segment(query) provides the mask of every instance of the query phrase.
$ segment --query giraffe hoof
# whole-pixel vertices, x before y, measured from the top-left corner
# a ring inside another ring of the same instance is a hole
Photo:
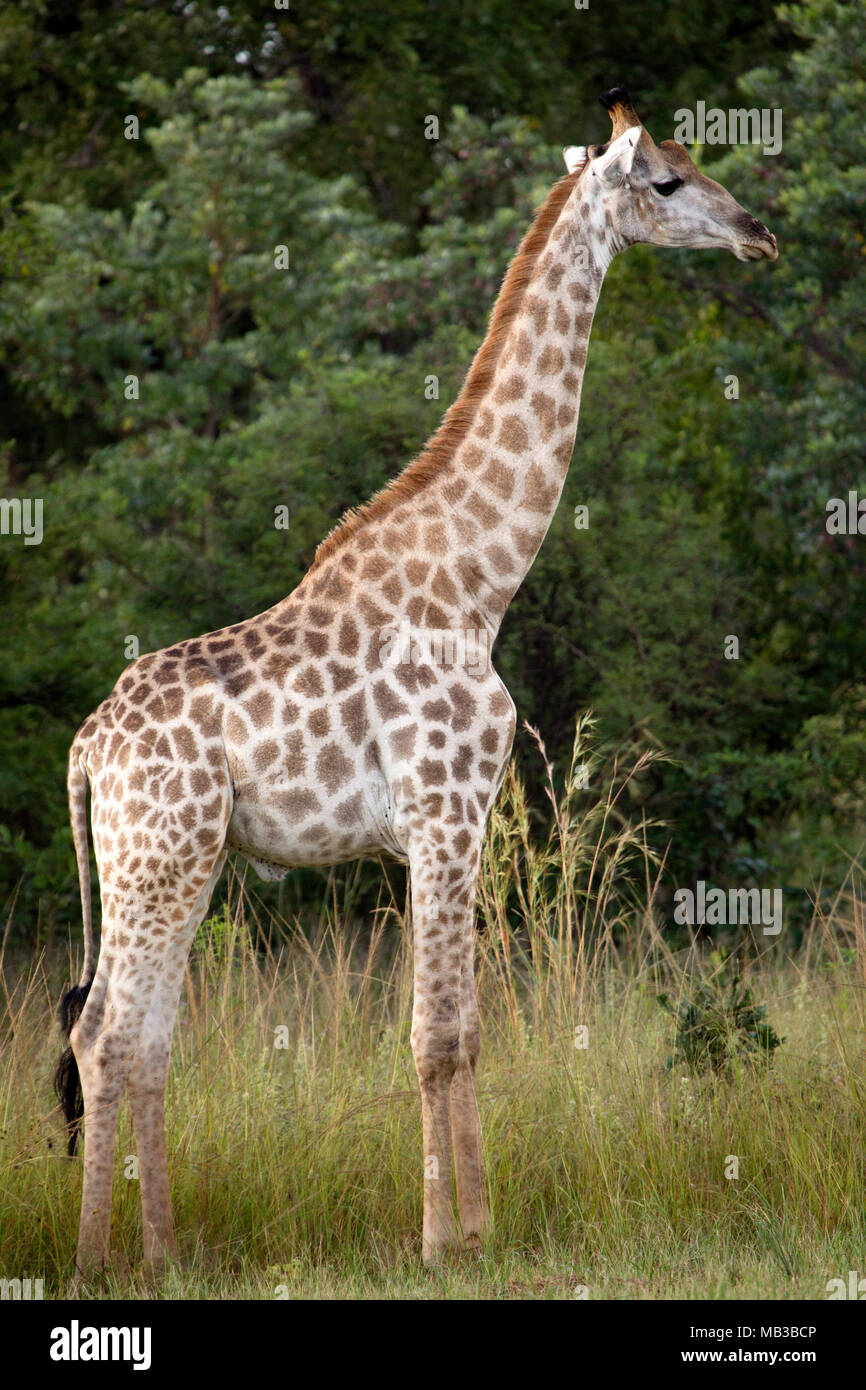
[[[435,1267],[452,1258],[459,1248],[459,1243],[455,1234],[444,1234],[435,1240],[424,1239],[422,1245],[422,1260],[424,1265],[428,1267]]]
[[[444,1245],[429,1246],[425,1245],[422,1249],[422,1262],[425,1267],[434,1268],[442,1263],[448,1252],[448,1247]]]
[[[145,1259],[142,1265],[142,1277],[147,1285],[154,1285],[160,1283],[166,1276],[176,1262],[174,1256],[163,1254],[156,1257]]]
[[[108,1262],[99,1262],[95,1261],[83,1264],[77,1263],[71,1281],[72,1298],[79,1298],[82,1294],[95,1290],[102,1290],[106,1288],[107,1280],[111,1267]]]

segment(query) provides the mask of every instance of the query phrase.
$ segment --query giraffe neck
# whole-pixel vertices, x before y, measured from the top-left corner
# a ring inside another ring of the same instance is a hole
[[[408,623],[413,629],[472,630],[483,636],[488,653],[508,605],[531,566],[554,516],[573,450],[589,334],[605,271],[618,250],[588,174],[567,176],[556,184],[512,261],[491,318],[491,324],[458,397],[424,451],[381,493],[345,518],[320,547],[303,585],[312,595],[349,604],[351,591],[370,625]]]
[[[450,558],[478,618],[494,638],[507,607],[528,572],[551,523],[560,498],[574,446],[589,335],[604,275],[618,248],[608,233],[601,208],[593,209],[578,180],[532,270],[516,314],[504,339],[488,389],[479,401],[475,418],[437,487],[449,507],[454,552]]]

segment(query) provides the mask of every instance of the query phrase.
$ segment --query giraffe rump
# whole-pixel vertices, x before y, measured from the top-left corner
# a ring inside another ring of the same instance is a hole
[[[78,1136],[84,1112],[83,1095],[77,1062],[70,1044],[63,1052],[58,1062],[54,1078],[54,1086],[64,1114],[67,1134],[67,1151],[70,1157],[74,1156]],[[91,986],[89,981],[84,984],[73,986],[62,999],[59,1011],[60,1026],[64,1037],[68,1039],[72,1028],[80,1016],[86,1002]]]

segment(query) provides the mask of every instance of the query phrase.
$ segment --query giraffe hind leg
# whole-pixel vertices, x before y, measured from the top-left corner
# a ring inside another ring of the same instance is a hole
[[[174,884],[163,891],[164,909],[159,912],[137,900],[125,900],[103,889],[104,901],[110,905],[103,921],[100,957],[87,1002],[69,1037],[81,1078],[84,1106],[84,1172],[77,1264],[78,1275],[84,1277],[105,1267],[109,1261],[111,1204],[117,1127],[120,1104],[128,1083],[138,1143],[148,1258],[156,1259],[160,1251],[173,1249],[164,1130],[164,1096],[170,1044],[186,957],[196,926],[202,920],[224,859],[222,851],[211,859],[207,880]]]
[[[130,1068],[128,1086],[139,1164],[145,1264],[155,1272],[175,1255],[175,1240],[171,1206],[165,1119],[165,1098],[170,1060],[171,1044],[189,950],[195,933],[205,916],[225,859],[222,852],[197,900],[184,930],[172,943],[166,954],[144,1023],[141,1038]]]
[[[140,1003],[134,998],[132,1007],[117,1009],[115,1003],[116,985],[101,957],[86,1005],[71,1031],[70,1038],[83,1095],[84,1143],[84,1166],[76,1273],[77,1278],[87,1278],[105,1268],[109,1259],[110,1223],[116,1133],[120,1104],[125,1086],[136,1016],[140,1010]]]

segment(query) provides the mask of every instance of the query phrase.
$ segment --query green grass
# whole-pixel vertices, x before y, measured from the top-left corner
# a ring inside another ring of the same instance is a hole
[[[784,940],[746,951],[748,986],[784,1042],[770,1061],[733,1063],[728,1075],[664,1067],[673,1050],[675,1023],[657,1005],[662,990],[676,1004],[710,968],[697,945],[672,953],[652,907],[654,862],[644,839],[616,810],[631,771],[597,801],[571,781],[555,803],[551,838],[534,844],[520,784],[510,776],[490,829],[479,915],[478,971],[484,1041],[478,1081],[493,1226],[484,1254],[425,1271],[420,1262],[421,1180],[420,1104],[410,1049],[411,967],[408,925],[392,902],[351,939],[337,909],[304,934],[258,920],[248,897],[201,929],[192,957],[174,1049],[168,1106],[171,1179],[179,1243],[179,1264],[152,1286],[142,1276],[138,1185],[123,1170],[135,1147],[127,1111],[120,1120],[113,1226],[114,1268],[92,1295],[130,1298],[336,1298],[577,1298],[789,1298],[825,1298],[828,1279],[866,1270],[864,1156],[866,932],[853,878],[828,917],[819,913],[796,959],[785,957]],[[49,1083],[59,1044],[53,1015],[66,972],[63,961],[2,962],[0,1082],[0,1277],[43,1278],[46,1298],[69,1294],[82,1165],[66,1159]]]

